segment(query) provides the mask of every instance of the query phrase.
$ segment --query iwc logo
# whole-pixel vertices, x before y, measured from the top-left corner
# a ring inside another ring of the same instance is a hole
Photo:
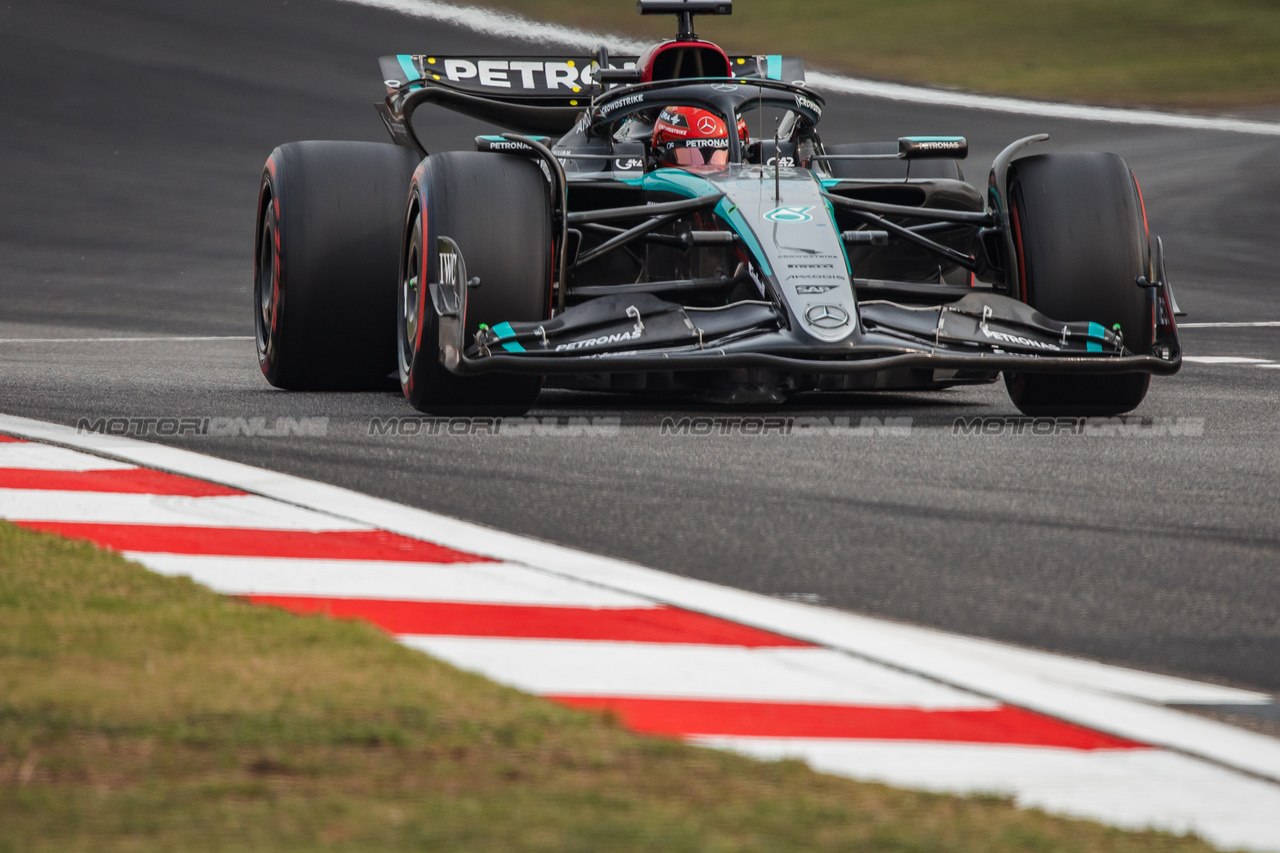
[[[796,223],[812,221],[812,215],[808,212],[813,209],[810,205],[801,207],[779,207],[764,214],[763,218],[768,221],[776,223]]]
[[[842,307],[831,305],[816,305],[809,308],[806,312],[806,320],[813,326],[824,329],[835,329],[846,325],[850,319],[849,315]]]

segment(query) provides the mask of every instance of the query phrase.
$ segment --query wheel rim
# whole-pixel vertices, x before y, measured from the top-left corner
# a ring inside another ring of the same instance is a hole
[[[272,205],[268,204],[264,217],[255,279],[256,329],[257,349],[260,362],[267,361],[278,317],[279,299],[279,268],[275,236],[276,226]]]
[[[417,216],[412,227],[412,234],[401,275],[401,285],[398,296],[399,318],[398,329],[400,374],[402,381],[407,381],[415,355],[421,320],[422,297],[420,289],[426,285],[420,279],[423,266],[421,224],[421,217]]]

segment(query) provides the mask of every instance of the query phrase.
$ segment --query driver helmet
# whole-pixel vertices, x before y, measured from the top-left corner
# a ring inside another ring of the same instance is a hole
[[[729,141],[726,122],[714,113],[696,107],[674,106],[663,109],[655,124],[652,140],[653,150],[660,162],[678,166],[721,166],[728,163]],[[741,117],[736,128],[744,145],[748,142],[747,124]]]

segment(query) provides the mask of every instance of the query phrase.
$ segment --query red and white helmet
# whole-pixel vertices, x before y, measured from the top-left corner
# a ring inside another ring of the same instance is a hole
[[[655,124],[652,140],[653,151],[661,162],[679,166],[727,165],[729,153],[729,140],[726,122],[714,113],[695,107],[674,106],[665,108]],[[744,145],[749,141],[746,121],[740,118],[737,127],[740,139]]]

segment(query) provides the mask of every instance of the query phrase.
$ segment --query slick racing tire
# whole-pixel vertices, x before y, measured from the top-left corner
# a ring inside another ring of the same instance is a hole
[[[469,278],[479,278],[479,286],[468,290],[466,343],[472,342],[481,322],[490,326],[504,322],[544,320],[550,317],[553,243],[549,183],[535,162],[519,157],[477,152],[451,152],[428,156],[415,174],[406,215],[397,305],[397,348],[400,385],[408,401],[419,411],[443,415],[475,414],[518,415],[532,408],[540,392],[543,377],[534,375],[490,374],[462,377],[449,372],[441,361],[438,318],[427,284],[440,281],[439,238],[448,237],[456,243]]]
[[[959,161],[953,159],[922,159],[909,162],[902,160],[837,160],[827,161],[833,177],[841,179],[854,179],[900,181],[906,178],[964,180]],[[856,143],[827,146],[826,153],[830,155],[877,155],[898,154],[899,142],[885,142]]]
[[[257,351],[261,371],[273,386],[291,390],[370,390],[394,388],[395,355],[394,316],[404,201],[418,156],[391,144],[352,142],[310,141],[286,144],[276,149],[266,162],[260,186],[254,268],[254,292]]]
[[[1095,321],[1110,329],[1119,324],[1126,350],[1148,355],[1154,339],[1154,311],[1150,293],[1135,284],[1138,276],[1150,276],[1150,250],[1142,198],[1131,170],[1119,155],[1101,153],[1035,155],[1014,161],[1009,172],[1010,210],[1022,300],[1050,318],[1064,322]],[[1149,374],[1094,375],[1006,373],[1004,378],[1012,400],[1021,412],[1033,416],[1112,416],[1131,411],[1141,403],[1149,386]]]

